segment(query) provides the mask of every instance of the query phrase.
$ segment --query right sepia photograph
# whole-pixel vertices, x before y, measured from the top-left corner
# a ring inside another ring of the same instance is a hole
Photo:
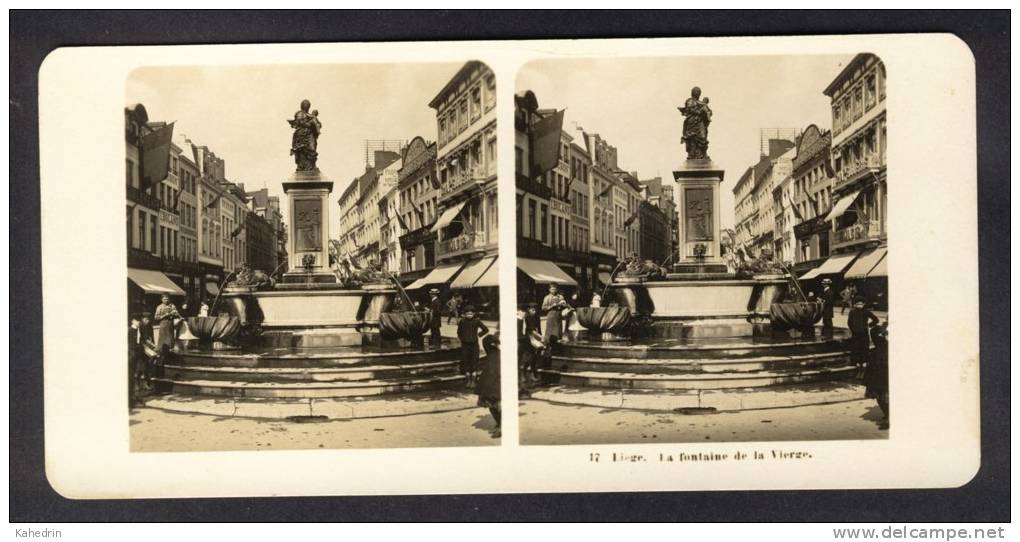
[[[528,63],[518,74],[515,92],[515,132],[519,426],[522,445],[850,440],[889,438],[886,138],[886,71],[880,57],[864,52],[844,55],[720,56],[547,60]]]

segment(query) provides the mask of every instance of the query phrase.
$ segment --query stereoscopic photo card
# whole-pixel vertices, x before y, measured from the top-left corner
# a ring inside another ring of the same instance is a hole
[[[938,34],[542,41],[298,44],[61,48],[39,70],[46,458],[48,481],[70,498],[949,487],[965,484],[980,467],[979,434],[975,70],[970,50],[955,37]],[[67,190],[73,179],[95,189]]]

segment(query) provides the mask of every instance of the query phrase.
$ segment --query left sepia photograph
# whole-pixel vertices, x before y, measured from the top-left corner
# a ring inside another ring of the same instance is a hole
[[[483,62],[469,63],[167,66],[138,68],[127,78],[125,106],[128,364],[127,368],[131,452],[497,446],[501,438],[495,76]]]

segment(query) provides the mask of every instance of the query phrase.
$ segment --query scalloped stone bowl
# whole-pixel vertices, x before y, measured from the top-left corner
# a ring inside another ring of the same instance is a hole
[[[393,338],[404,338],[412,341],[420,338],[429,327],[430,311],[401,311],[399,312],[384,312],[380,314],[379,323],[380,330],[384,337]]]
[[[581,307],[576,309],[578,323],[590,331],[598,333],[608,332],[619,333],[623,331],[628,325],[631,319],[631,312],[626,306],[609,306],[607,307]]]
[[[774,303],[770,305],[770,316],[772,324],[780,328],[802,329],[812,326],[822,318],[823,307],[822,303],[816,302],[785,302],[783,303]]]
[[[212,317],[189,317],[187,320],[189,330],[201,341],[207,341],[226,342],[230,340],[237,334],[240,329],[240,321],[236,316],[222,315]]]

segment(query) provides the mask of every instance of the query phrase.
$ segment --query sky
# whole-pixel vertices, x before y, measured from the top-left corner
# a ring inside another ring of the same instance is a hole
[[[462,65],[458,63],[419,64],[276,65],[223,67],[165,67],[141,68],[132,73],[127,83],[127,104],[144,103],[151,121],[176,121],[175,134],[184,134],[200,145],[206,145],[224,161],[227,179],[243,183],[249,192],[267,187],[271,194],[280,196],[285,220],[287,213],[282,183],[296,168],[289,151],[292,132],[286,120],[291,119],[305,97],[318,112],[323,126],[319,142],[318,168],[335,182],[331,199],[334,203],[353,178],[362,174],[365,168],[364,141],[370,139],[412,140],[416,135],[432,141],[436,139],[435,111],[427,105]],[[329,223],[331,238],[339,237],[335,202]]]
[[[529,63],[517,74],[516,93],[533,90],[541,108],[565,109],[564,129],[572,133],[579,127],[590,133],[597,133],[618,150],[618,164],[623,170],[636,171],[641,179],[659,176],[672,181],[672,173],[687,157],[681,140],[683,117],[677,109],[690,95],[691,87],[700,86],[703,97],[709,97],[713,115],[708,134],[708,154],[725,172],[722,186],[721,217],[722,228],[733,225],[733,186],[745,170],[760,159],[760,128],[793,128],[801,130],[814,123],[824,130],[831,128],[830,102],[823,91],[854,55],[799,55],[795,56],[672,57],[659,58],[546,60]]]

